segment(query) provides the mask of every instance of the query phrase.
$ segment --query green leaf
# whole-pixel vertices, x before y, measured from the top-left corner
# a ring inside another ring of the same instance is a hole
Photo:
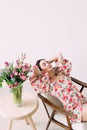
[[[3,87],[2,84],[2,82],[0,82],[0,88]]]
[[[0,82],[3,82],[3,80],[0,76]]]

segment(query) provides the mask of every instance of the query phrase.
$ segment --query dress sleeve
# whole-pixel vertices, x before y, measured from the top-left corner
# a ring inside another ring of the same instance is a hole
[[[46,93],[50,90],[50,86],[48,73],[43,74],[45,75],[39,76],[38,76],[33,73],[30,75],[30,76],[29,80],[31,85],[33,86],[34,90],[38,93]]]
[[[64,64],[60,63],[61,62],[56,62],[56,66],[58,69],[58,71],[63,73],[64,75],[69,76],[70,76],[70,73],[72,68],[72,64],[69,60],[65,59],[64,60]]]

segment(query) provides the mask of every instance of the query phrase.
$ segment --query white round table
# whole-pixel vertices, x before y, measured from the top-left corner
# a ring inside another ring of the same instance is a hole
[[[39,103],[38,102],[38,98],[37,100],[36,96],[31,93],[25,92],[24,91],[22,95],[23,101],[23,105],[21,107],[17,107],[17,106],[13,104],[13,98],[10,94],[5,96],[6,97],[1,98],[0,101],[0,115],[5,118],[8,119],[9,119],[10,122],[8,130],[12,130],[12,124],[14,120],[18,120],[25,119],[27,123],[31,125],[32,129],[32,130],[36,130],[36,129],[35,125],[31,116],[35,113],[38,107]]]

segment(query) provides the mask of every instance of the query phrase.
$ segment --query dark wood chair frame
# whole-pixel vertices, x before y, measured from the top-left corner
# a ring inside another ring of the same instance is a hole
[[[66,111],[64,108],[59,106],[55,104],[47,98],[42,95],[43,94],[38,93],[38,96],[41,100],[43,104],[49,119],[48,124],[47,122],[46,130],[48,130],[50,123],[53,122],[57,124],[61,127],[65,129],[66,130],[73,130],[72,127],[69,117],[72,116],[70,117],[74,117],[74,114],[71,112]],[[54,118],[56,112],[59,112],[65,115],[67,121],[67,125],[66,125],[63,123],[59,121]],[[73,77],[71,77],[72,81],[81,86],[80,91],[81,93],[85,87],[86,89],[87,87],[87,83],[81,81]],[[47,107],[47,106],[48,104],[51,108],[52,107],[53,110],[50,116],[49,111]]]

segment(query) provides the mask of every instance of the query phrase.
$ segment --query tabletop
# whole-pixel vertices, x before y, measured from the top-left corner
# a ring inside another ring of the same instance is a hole
[[[34,115],[34,113],[37,109],[39,104],[37,98],[34,94],[27,92],[23,92],[22,97],[23,101],[23,105],[21,107],[17,107],[13,102],[13,100],[12,95],[9,94],[5,96],[0,99],[0,114],[2,117],[14,120],[14,119],[18,120],[16,119],[21,119],[25,117],[26,116],[31,116],[33,113]]]

